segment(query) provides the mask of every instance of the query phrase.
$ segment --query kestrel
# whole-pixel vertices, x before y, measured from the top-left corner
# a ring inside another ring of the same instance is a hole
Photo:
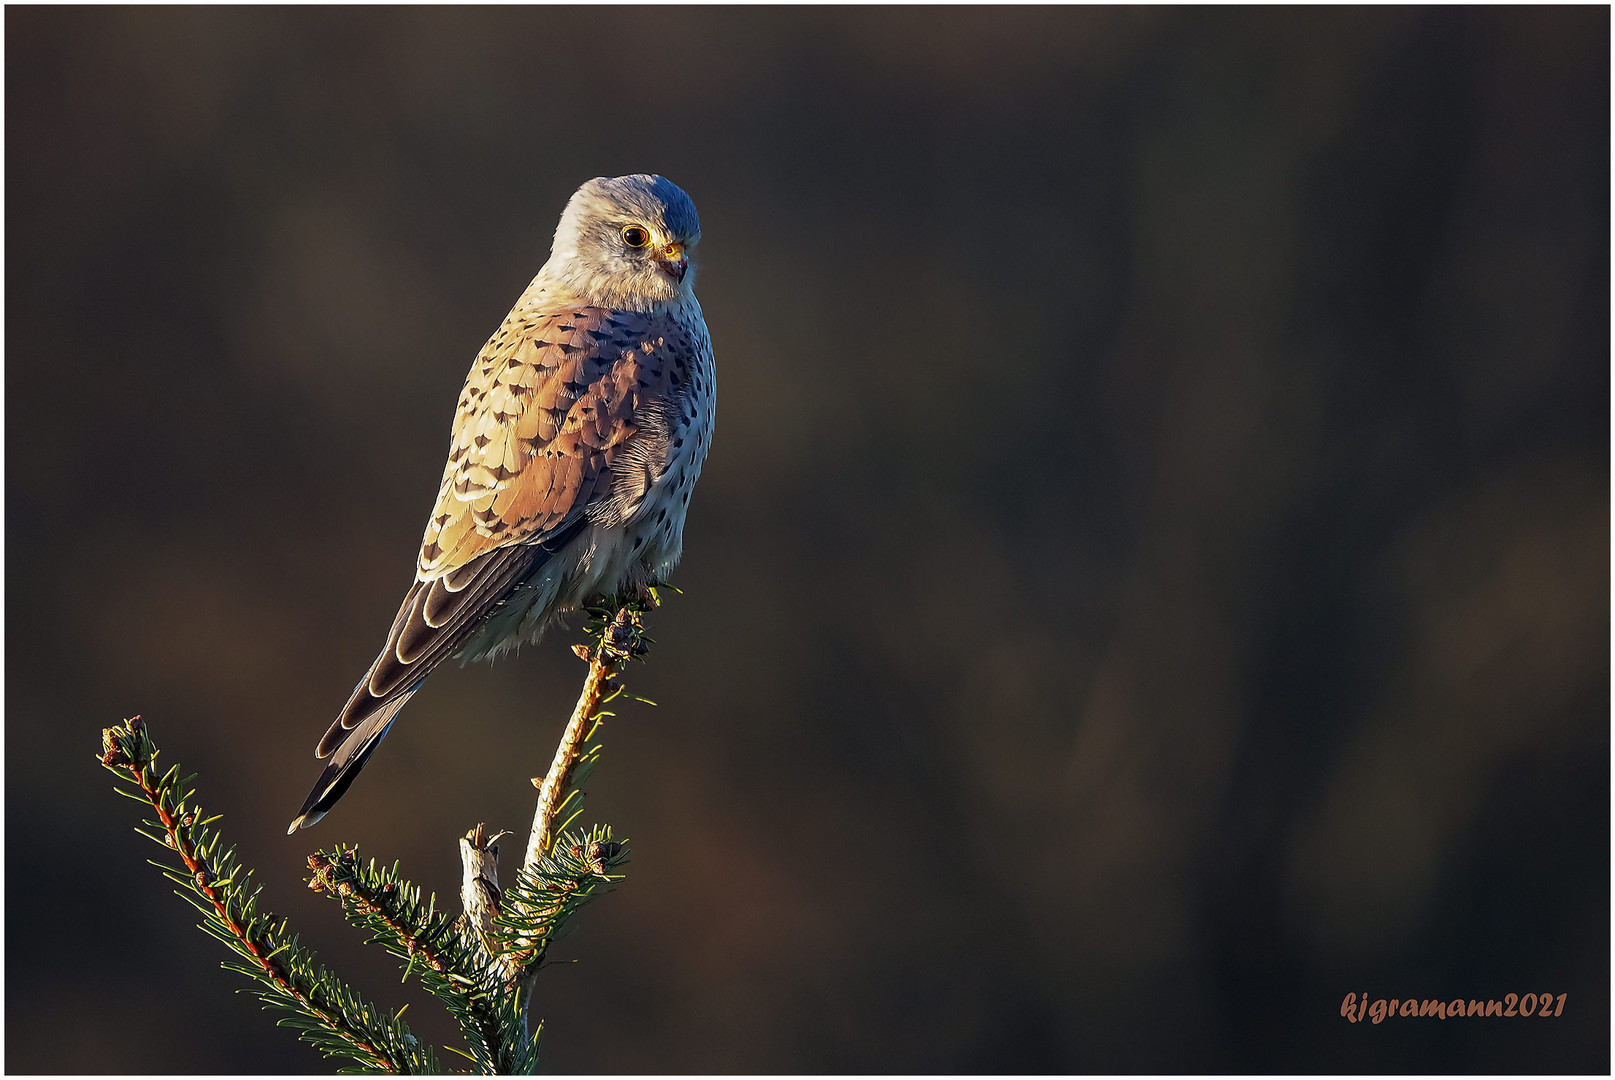
[[[680,559],[686,509],[709,448],[715,413],[715,361],[688,260],[701,235],[697,213],[685,191],[661,176],[639,175],[589,180],[569,200],[555,233],[550,257],[475,359],[459,398],[440,490],[424,533],[415,574],[380,652],[315,751],[329,762],[288,833],[319,821],[348,788],[427,675],[447,658],[489,659],[541,635],[549,621],[597,596],[652,586],[664,579]]]

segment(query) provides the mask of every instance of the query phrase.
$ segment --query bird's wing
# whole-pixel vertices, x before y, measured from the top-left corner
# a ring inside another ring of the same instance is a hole
[[[513,314],[478,355],[460,397],[439,495],[423,538],[415,580],[398,611],[385,645],[316,751],[323,758],[338,748],[350,732],[395,699],[411,692],[432,669],[453,653],[512,590],[582,530],[591,516],[613,518],[633,493],[634,479],[613,463],[659,471],[662,461],[646,461],[645,448],[665,428],[669,405],[687,381],[695,345],[673,319],[597,308],[573,308],[541,315]]]

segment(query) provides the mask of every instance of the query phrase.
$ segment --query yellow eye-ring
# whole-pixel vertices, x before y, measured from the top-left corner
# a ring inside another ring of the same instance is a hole
[[[647,229],[637,225],[631,225],[624,228],[622,232],[623,241],[631,248],[641,248],[647,245],[651,239]]]

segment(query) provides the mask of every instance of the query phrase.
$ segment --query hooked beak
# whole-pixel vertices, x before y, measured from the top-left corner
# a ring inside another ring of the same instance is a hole
[[[688,269],[688,260],[682,244],[669,243],[657,257],[657,264],[677,282],[682,282]]]

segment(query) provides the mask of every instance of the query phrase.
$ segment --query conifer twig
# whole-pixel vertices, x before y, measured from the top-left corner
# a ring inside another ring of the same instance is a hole
[[[626,662],[644,657],[649,639],[644,635],[641,614],[659,603],[654,589],[627,596],[611,598],[604,606],[590,609],[593,646],[575,645],[573,651],[590,665],[581,693],[565,728],[547,774],[532,783],[540,791],[523,863],[512,887],[503,894],[500,913],[495,922],[521,994],[524,1033],[536,978],[556,929],[604,885],[618,878],[610,871],[624,860],[624,847],[611,839],[610,829],[598,828],[558,844],[557,832],[577,816],[581,794],[571,790],[602,750],[598,737],[606,712],[603,707],[623,691],[613,678]],[[466,878],[461,895],[471,896],[473,859],[462,839],[461,849]],[[496,866],[490,875],[482,868],[493,862],[477,856],[478,873],[496,879]],[[570,813],[557,826],[557,819],[569,805]],[[467,904],[468,921],[472,918],[472,906]]]
[[[495,922],[509,956],[517,971],[527,978],[538,971],[557,932],[575,912],[623,876],[615,872],[626,860],[627,846],[613,839],[610,826],[597,825],[585,830],[568,831],[558,836],[550,853],[542,855],[534,869],[522,868],[516,881],[506,893],[505,910]]]
[[[523,864],[524,872],[536,871],[542,856],[549,853],[553,844],[556,816],[563,803],[589,739],[603,718],[602,706],[621,690],[613,685],[613,677],[624,663],[644,655],[645,649],[640,604],[625,600],[601,631],[593,649],[583,645],[573,646],[577,655],[591,664],[579,698],[558,745],[553,761],[545,777],[532,781],[540,792]]]
[[[299,1014],[293,1022],[323,1053],[348,1055],[366,1069],[395,1073],[439,1071],[429,1048],[423,1048],[395,1016],[389,1021],[313,961],[294,937],[286,938],[286,922],[258,909],[259,888],[251,886],[250,875],[237,865],[233,847],[223,847],[219,833],[210,827],[218,816],[203,818],[176,765],[159,775],[154,766],[157,750],[138,715],[120,726],[103,730],[102,765],[134,786],[123,794],[145,803],[156,816],[145,824],[159,831],[136,830],[178,854],[184,874],[156,863],[168,877],[192,894],[186,897],[204,916],[203,928],[252,963],[252,967],[226,962],[225,967],[253,977],[265,988],[259,992],[265,1003]]]
[[[394,955],[406,961],[406,974],[418,969],[423,986],[441,1000],[461,1026],[473,1058],[486,1072],[517,1073],[528,1055],[518,1041],[504,1038],[502,1013],[513,1009],[506,965],[499,963],[477,937],[464,934],[449,913],[437,909],[434,896],[423,901],[420,888],[398,877],[397,867],[362,866],[356,849],[349,847],[310,855],[311,888],[340,898],[351,922],[374,933]]]
[[[460,839],[462,919],[438,908],[436,898],[399,876],[397,865],[361,864],[356,848],[342,847],[309,856],[310,888],[340,898],[345,916],[398,958],[447,1009],[466,1037],[467,1059],[483,1074],[522,1075],[537,1071],[540,1028],[528,1018],[536,978],[558,933],[581,907],[619,882],[628,851],[607,825],[573,828],[582,811],[584,784],[603,750],[601,731],[611,703],[625,692],[617,677],[629,661],[643,658],[648,642],[640,616],[658,603],[653,590],[639,590],[589,609],[591,645],[574,648],[590,670],[546,777],[533,781],[540,793],[525,858],[508,890],[498,886],[498,835],[479,825]],[[137,831],[178,855],[178,866],[154,862],[203,916],[201,928],[244,959],[223,966],[254,979],[262,1002],[288,1014],[280,1020],[328,1056],[349,1057],[361,1071],[440,1073],[435,1050],[414,1038],[397,1013],[383,1013],[319,965],[280,919],[259,907],[261,891],[208,817],[204,817],[177,765],[160,774],[154,767],[157,751],[139,717],[104,731],[101,764],[134,787],[118,790],[153,813]]]

